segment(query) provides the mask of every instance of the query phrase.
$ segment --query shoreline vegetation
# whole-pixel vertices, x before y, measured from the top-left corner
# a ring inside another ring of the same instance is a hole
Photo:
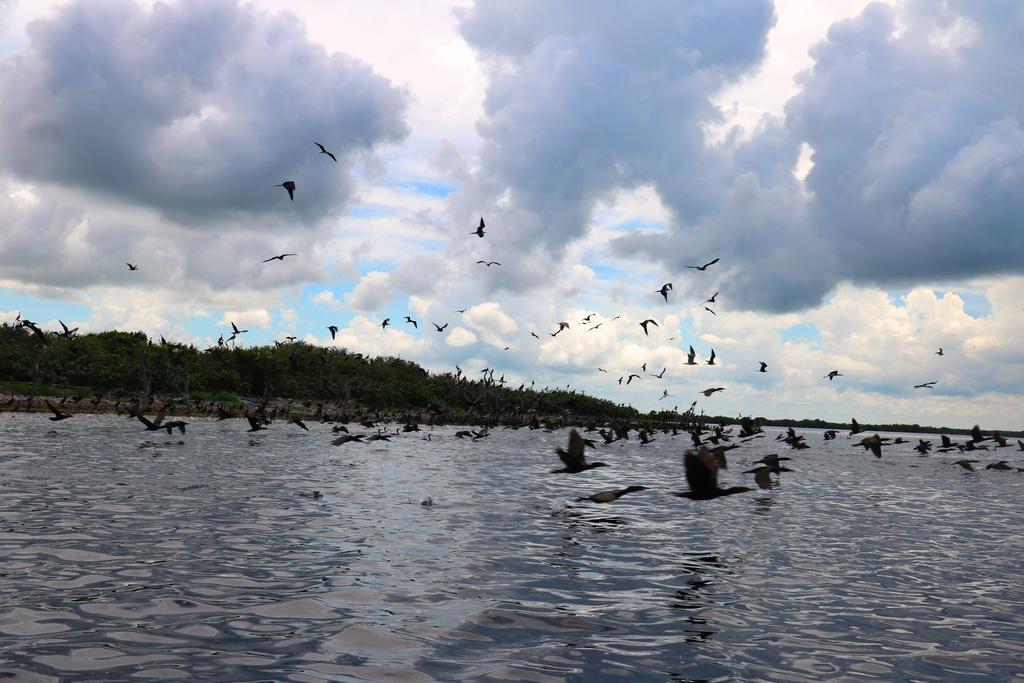
[[[737,424],[742,416],[697,415],[667,411],[638,412],[635,408],[567,389],[512,387],[501,377],[478,371],[432,374],[415,363],[395,357],[370,357],[337,348],[319,347],[296,341],[265,346],[241,347],[217,346],[201,351],[190,345],[151,341],[144,333],[112,331],[68,336],[48,333],[43,337],[6,322],[0,328],[0,412],[49,412],[44,399],[56,399],[66,411],[82,413],[156,412],[179,415],[214,414],[221,410],[243,413],[260,406],[311,419],[340,412],[356,420],[371,416],[378,420],[419,421],[429,424],[489,423],[494,424],[520,424],[534,417],[550,423],[619,421],[684,426],[693,422]],[[849,430],[850,424],[817,419],[753,418],[761,426]],[[924,426],[916,424],[861,424],[862,431],[969,434],[969,429]],[[1024,437],[1024,430],[999,430],[1005,436]]]

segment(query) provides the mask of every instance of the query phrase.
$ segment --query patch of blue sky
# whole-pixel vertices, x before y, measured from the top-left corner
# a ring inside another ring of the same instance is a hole
[[[964,302],[964,312],[973,318],[978,319],[990,316],[992,312],[991,302],[984,296],[979,294],[957,291],[956,293]],[[935,294],[941,295],[940,291]]]
[[[87,320],[91,314],[88,306],[65,301],[60,301],[34,297],[26,294],[15,294],[4,288],[0,288],[0,311],[16,311],[21,312],[22,316],[35,322],[44,323],[52,319],[59,319],[68,323],[74,320],[81,321]]]
[[[379,204],[361,203],[349,207],[345,212],[346,216],[358,218],[385,218],[397,215],[395,210],[391,207]]]
[[[457,190],[455,186],[423,180],[401,180],[387,183],[387,186],[402,190],[416,194],[438,198],[445,198],[453,192]]]
[[[608,229],[613,232],[627,232],[641,230],[663,230],[667,227],[667,223],[663,221],[644,219],[633,219],[624,222],[609,226]]]
[[[815,325],[808,323],[799,323],[780,331],[780,339],[784,342],[821,342],[820,334]]]

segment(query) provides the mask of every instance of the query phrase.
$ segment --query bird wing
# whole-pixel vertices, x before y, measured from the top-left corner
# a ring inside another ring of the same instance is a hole
[[[49,400],[46,400],[45,403],[48,408],[55,416],[60,417],[63,415],[56,407],[51,404]]]
[[[691,450],[686,451],[684,458],[685,473],[691,492],[698,494],[708,494],[714,492],[717,488],[717,476],[718,466],[712,454],[702,448],[700,451],[695,452]]]
[[[703,268],[706,268],[717,263],[719,260],[719,258],[716,258],[711,261],[705,264],[704,264]]]

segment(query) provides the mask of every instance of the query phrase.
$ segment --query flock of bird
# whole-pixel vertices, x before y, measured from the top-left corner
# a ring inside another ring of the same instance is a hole
[[[697,500],[704,500],[753,490],[742,486],[721,488],[718,483],[719,471],[727,468],[725,452],[739,446],[722,444],[732,439],[725,425],[715,426],[708,437],[702,418],[694,413],[697,401],[678,417],[682,421],[661,427],[676,434],[681,424],[691,435],[695,449],[685,451],[683,464],[690,491],[678,494]],[[564,467],[553,472],[578,473],[607,465],[601,462],[587,462],[584,448],[596,445],[572,428],[567,450],[557,449]],[[944,435],[937,452],[989,450],[985,442],[991,440],[997,448],[1009,447],[1008,441],[996,433],[986,438],[976,426],[969,441],[957,444]],[[760,460],[755,468],[746,472],[755,475],[755,482],[759,488],[771,488],[770,475],[791,471],[779,463],[790,458],[772,454]],[[149,431],[165,430],[170,435],[175,428],[184,434],[187,423],[180,420],[165,421],[162,414],[151,420],[137,411],[126,407],[129,417],[137,420]],[[382,429],[371,435],[351,434],[343,425],[337,430],[346,432],[332,441],[334,445],[391,439]],[[893,440],[875,434],[856,443],[881,458],[883,447],[905,443],[901,438]],[[252,431],[263,431],[271,423],[266,402],[255,411],[243,413]],[[639,372],[629,372],[618,378],[618,385],[630,385],[647,377],[663,380],[668,369],[664,366],[659,373],[647,372],[647,363],[642,363]],[[628,494],[647,489],[635,485],[596,494],[588,499],[599,503],[610,502]],[[629,438],[629,425],[619,425],[608,429],[598,430],[606,444]],[[741,425],[741,443],[765,436],[759,427],[747,418]],[[589,313],[579,322],[590,332],[622,317],[616,316],[607,320],[594,320],[599,314]],[[46,343],[49,337],[36,323],[22,318],[19,312],[17,323]],[[220,346],[232,343],[248,332],[229,320],[232,329],[226,339],[222,334],[216,343]],[[782,440],[794,450],[809,447],[791,428]],[[51,421],[62,421],[73,416],[47,400],[45,405],[53,414]],[[652,328],[660,328],[658,321],[652,317],[637,322],[645,336],[651,336]],[[716,291],[699,305],[703,310],[713,315],[719,315],[710,305],[716,305],[720,292]],[[287,192],[290,201],[295,201],[297,186],[294,180],[286,180],[277,185]],[[654,290],[668,305],[674,286],[671,281]],[[700,265],[689,265],[685,267],[703,273],[720,262],[717,257]],[[486,428],[481,432],[459,431],[457,437],[477,440],[488,436]],[[265,258],[262,263],[281,262],[298,254],[287,252]],[[495,382],[493,368],[484,368],[484,381],[505,385],[504,375]],[[485,220],[481,216],[478,227],[469,234],[483,239],[487,233]],[[548,333],[552,339],[571,327],[569,322],[559,321],[554,331]],[[696,350],[690,344],[685,365],[699,365]],[[922,456],[931,452],[931,442],[922,439],[915,448]],[[314,142],[320,153],[337,163],[337,158],[322,143]],[[727,388],[715,385],[698,392],[706,398]],[[971,472],[978,460],[960,459],[956,464]],[[217,405],[218,420],[239,416]],[[639,428],[640,444],[654,441],[646,428]],[[830,382],[845,375],[835,368],[822,377]],[[63,330],[57,336],[69,337],[78,332],[58,320]],[[436,333],[445,333],[450,322],[431,322]],[[476,263],[488,268],[502,266],[499,261],[480,259]],[[914,385],[914,389],[934,389],[937,379]],[[712,347],[704,365],[715,367],[717,356]],[[988,469],[1013,469],[1005,461],[989,464]],[[307,430],[301,418],[288,415],[289,422]],[[404,322],[419,330],[418,321],[406,314]],[[326,327],[334,341],[339,330],[336,324]],[[378,324],[384,333],[391,324],[391,318],[386,318]],[[859,425],[853,419],[849,436],[860,433]],[[760,360],[757,372],[767,373],[769,364]],[[405,424],[405,431],[419,431],[415,423]],[[825,440],[836,438],[835,430],[825,431]],[[126,262],[129,271],[139,271],[140,265]],[[330,422],[321,405],[317,417]],[[658,401],[672,397],[666,388]],[[540,428],[535,415],[530,427]],[[533,330],[529,334],[538,341],[542,338]],[[946,355],[940,346],[935,356]],[[1019,448],[1024,452],[1024,442],[1018,441]],[[293,342],[297,337],[287,336],[286,341]],[[456,309],[456,313],[464,314],[467,309]],[[598,367],[598,372],[607,373],[606,369]],[[457,367],[458,377],[463,371]]]

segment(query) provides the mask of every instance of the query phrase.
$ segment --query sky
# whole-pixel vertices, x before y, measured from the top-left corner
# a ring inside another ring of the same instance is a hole
[[[1019,69],[1024,8],[1017,0],[862,1],[724,0],[620,3],[598,0],[417,2],[173,0],[0,0],[0,321],[22,314],[54,330],[61,320],[82,331],[133,330],[207,347],[237,322],[248,345],[294,337],[367,354],[402,356],[435,371],[495,369],[510,382],[575,388],[644,410],[690,406],[715,414],[1024,428],[1024,73]],[[691,344],[701,361],[715,349],[717,365],[684,365]],[[296,181],[295,201],[276,184]],[[708,399],[698,393],[709,386],[726,388]],[[482,216],[486,237],[471,234]],[[658,321],[646,336],[639,321]],[[262,263],[285,251],[298,256]],[[667,303],[657,291],[672,282]]]

